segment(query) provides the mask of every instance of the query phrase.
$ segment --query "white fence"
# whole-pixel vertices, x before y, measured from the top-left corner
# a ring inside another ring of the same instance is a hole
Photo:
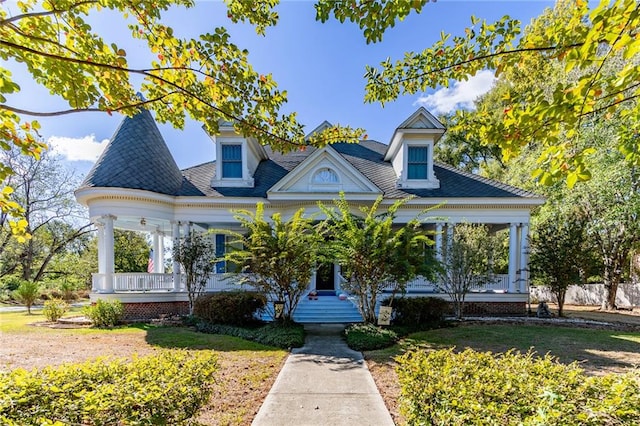
[[[584,305],[601,305],[605,298],[606,292],[603,284],[586,284],[582,285],[573,285],[568,288],[565,299],[565,304]],[[634,307],[640,306],[640,283],[620,283],[616,296],[616,302],[617,306]],[[551,293],[547,287],[531,287],[531,294],[532,300],[556,302],[555,298]]]

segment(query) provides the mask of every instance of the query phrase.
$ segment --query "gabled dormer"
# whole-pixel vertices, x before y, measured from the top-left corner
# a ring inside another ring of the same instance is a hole
[[[398,188],[416,189],[427,188],[440,188],[440,183],[434,172],[433,161],[434,145],[442,136],[446,129],[439,121],[422,106],[395,130],[383,160],[391,162],[397,177],[396,184]]]
[[[260,162],[268,158],[265,150],[254,138],[246,138],[236,133],[232,123],[222,121],[219,125],[219,134],[212,137],[216,147],[216,172],[211,182],[211,187],[254,187],[254,174]]]

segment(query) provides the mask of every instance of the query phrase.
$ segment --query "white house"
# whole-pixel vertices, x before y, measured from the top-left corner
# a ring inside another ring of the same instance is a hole
[[[467,295],[468,312],[523,314],[528,297],[527,238],[531,209],[543,203],[543,199],[535,194],[433,162],[434,147],[445,131],[444,126],[424,108],[420,108],[394,130],[389,145],[367,139],[357,144],[339,143],[319,149],[311,147],[284,155],[235,133],[231,124],[221,125],[220,134],[213,137],[217,159],[179,171],[149,111],[143,111],[131,118],[124,119],[101,156],[76,193],[77,200],[88,207],[91,219],[98,229],[99,273],[93,277],[92,299],[119,299],[124,303],[128,317],[151,317],[162,313],[185,312],[187,296],[182,285],[179,264],[173,263],[172,273],[164,273],[163,256],[165,242],[177,239],[191,229],[212,229],[237,228],[231,209],[254,209],[257,202],[264,202],[266,216],[277,211],[286,216],[305,206],[308,212],[317,211],[317,200],[331,202],[341,190],[355,206],[370,203],[382,194],[385,204],[414,195],[397,216],[398,223],[407,221],[426,208],[440,205],[425,222],[426,227],[435,231],[436,250],[440,251],[453,224],[464,222],[489,224],[492,230],[509,229],[509,271],[491,284]],[[113,232],[115,228],[149,232],[153,239],[154,269],[152,273],[114,273],[114,247]],[[313,278],[309,289],[339,290],[342,278],[338,266],[324,265]],[[207,286],[207,291],[220,291],[237,287],[225,264],[219,263]],[[417,294],[447,297],[435,291],[431,283],[419,278],[409,285],[409,295]],[[226,243],[224,235],[215,235],[217,254],[223,253]],[[332,317],[331,306],[324,308],[325,316]],[[326,122],[313,131],[319,131],[330,124]]]

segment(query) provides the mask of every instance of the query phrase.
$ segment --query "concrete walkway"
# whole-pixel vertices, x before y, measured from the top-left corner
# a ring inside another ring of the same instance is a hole
[[[294,426],[328,425],[363,426],[367,425],[384,426],[394,424],[390,415],[368,369],[361,353],[349,349],[340,336],[344,326],[330,325],[306,326],[307,334],[305,346],[292,351],[252,424],[256,426]]]

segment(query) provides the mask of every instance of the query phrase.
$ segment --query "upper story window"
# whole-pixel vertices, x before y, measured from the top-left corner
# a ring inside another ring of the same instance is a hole
[[[335,184],[339,183],[339,179],[336,173],[332,170],[328,168],[324,168],[317,171],[313,177],[312,182],[314,184]]]
[[[242,144],[224,144],[222,147],[222,178],[243,178],[242,169]]]
[[[407,179],[420,180],[424,180],[429,179],[428,148],[427,146],[409,146],[407,152]]]

